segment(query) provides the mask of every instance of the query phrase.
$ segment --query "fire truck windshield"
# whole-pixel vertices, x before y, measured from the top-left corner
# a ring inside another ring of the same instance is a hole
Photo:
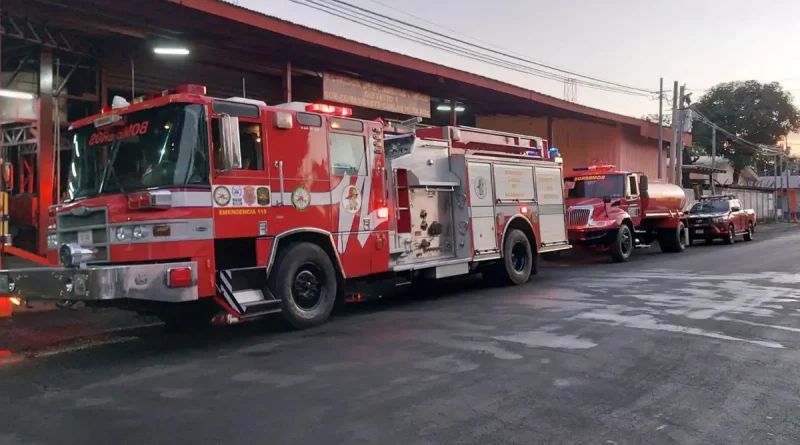
[[[171,104],[166,106],[144,110],[122,115],[122,119],[115,123],[98,129],[91,126],[78,128],[71,136],[73,142],[68,191],[69,200],[103,194],[124,193],[139,189],[173,186],[208,186],[210,168],[207,130],[203,105],[192,104]]]
[[[601,198],[606,196],[615,197],[620,197],[624,196],[624,175],[588,174],[571,178],[565,178],[565,186],[568,191],[568,198]]]

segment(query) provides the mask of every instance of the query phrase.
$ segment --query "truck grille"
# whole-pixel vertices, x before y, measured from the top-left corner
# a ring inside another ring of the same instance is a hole
[[[710,218],[693,218],[689,219],[689,226],[691,226],[710,223]]]
[[[568,212],[568,225],[572,227],[575,226],[584,226],[588,225],[591,213],[591,210],[587,208],[571,208]]]
[[[96,258],[90,263],[105,262],[109,261],[109,231],[108,212],[106,207],[98,207],[94,208],[87,208],[84,214],[68,212],[57,214],[57,237],[59,246],[70,243],[79,243],[79,234],[84,233],[86,234],[91,233],[92,243],[83,247],[93,248],[97,250]]]

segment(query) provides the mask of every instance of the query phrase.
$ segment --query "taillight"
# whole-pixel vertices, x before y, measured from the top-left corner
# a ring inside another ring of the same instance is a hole
[[[166,286],[169,288],[174,288],[191,287],[193,284],[192,268],[187,267],[181,268],[173,268],[168,270],[166,280]]]

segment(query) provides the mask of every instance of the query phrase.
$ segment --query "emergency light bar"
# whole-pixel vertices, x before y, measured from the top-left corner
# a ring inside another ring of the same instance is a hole
[[[305,111],[327,114],[340,116],[344,117],[348,117],[353,116],[352,109],[345,107],[341,107],[325,104],[316,103],[314,104],[310,104],[305,107]]]
[[[597,166],[579,167],[573,168],[573,171],[614,171],[617,167],[613,165],[603,165],[601,166]]]

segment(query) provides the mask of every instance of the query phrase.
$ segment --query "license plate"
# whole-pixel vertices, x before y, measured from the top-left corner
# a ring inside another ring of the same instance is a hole
[[[93,240],[92,231],[82,231],[78,232],[78,244],[82,246],[90,246],[93,244]]]
[[[697,234],[702,234],[704,233],[704,229],[696,229],[695,232]]]

